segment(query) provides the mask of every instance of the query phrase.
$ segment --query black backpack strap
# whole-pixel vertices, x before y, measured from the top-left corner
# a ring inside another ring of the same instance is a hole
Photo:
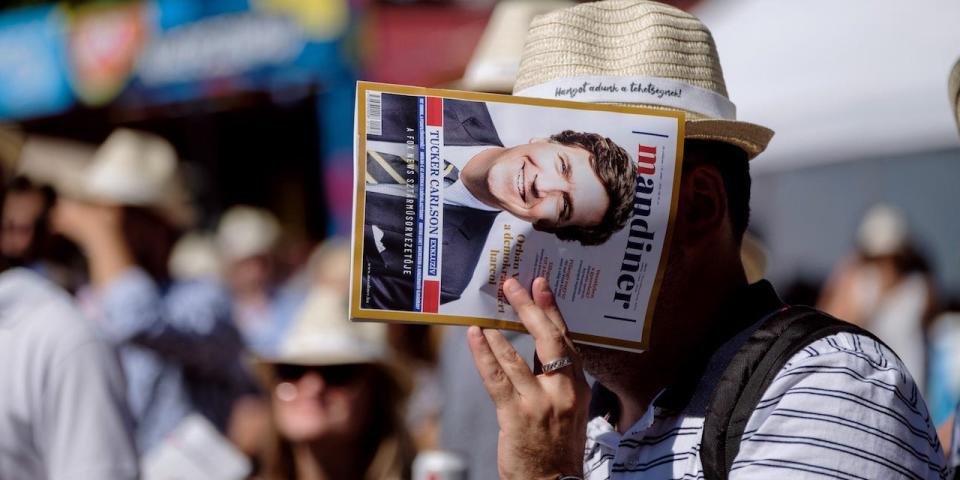
[[[865,330],[808,307],[789,307],[773,315],[756,330],[732,359],[713,392],[706,414],[700,452],[705,478],[709,480],[727,479],[733,462],[739,451],[741,439],[747,423],[763,395],[780,370],[800,350],[816,340],[841,332],[850,332],[876,338]]]

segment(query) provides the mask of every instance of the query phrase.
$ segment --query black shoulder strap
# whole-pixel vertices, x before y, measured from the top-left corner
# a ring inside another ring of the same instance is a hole
[[[808,307],[789,307],[775,314],[756,330],[733,358],[716,386],[707,409],[700,452],[706,480],[727,479],[734,460],[738,453],[741,439],[746,425],[762,396],[779,371],[798,351],[816,340],[841,332],[850,332],[876,338],[865,330]]]

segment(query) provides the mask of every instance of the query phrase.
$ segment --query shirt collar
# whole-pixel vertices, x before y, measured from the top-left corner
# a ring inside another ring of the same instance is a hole
[[[484,203],[475,197],[467,188],[461,180],[458,180],[444,189],[444,203],[450,205],[462,206],[479,210],[493,212],[501,211]]]
[[[716,383],[727,364],[743,343],[768,316],[785,307],[769,282],[764,280],[745,287],[730,297],[717,317],[709,334],[704,337],[705,342],[689,349],[690,355],[678,371],[676,381],[660,392],[651,404],[648,412],[657,408],[672,412],[681,412],[691,406],[703,411]],[[619,421],[619,402],[614,394],[597,381],[593,386],[589,416],[615,424]],[[695,397],[699,402],[691,402]]]

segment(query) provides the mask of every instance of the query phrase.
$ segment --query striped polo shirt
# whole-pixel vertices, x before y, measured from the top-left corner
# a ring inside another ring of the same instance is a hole
[[[887,347],[865,336],[842,332],[813,342],[791,358],[771,383],[748,422],[731,472],[730,479],[885,479],[890,478],[923,479],[947,478],[944,456],[926,407],[914,382],[900,360]],[[726,365],[750,335],[773,310],[766,313],[749,319],[755,323],[723,342],[699,369],[699,380],[686,387],[671,387],[662,392],[642,418],[622,436],[609,422],[610,415],[595,417],[588,425],[583,477],[588,480],[615,479],[704,479],[700,450],[705,412],[713,390]],[[778,301],[768,282],[751,285],[745,297],[738,299],[754,305],[776,305]],[[762,313],[755,310],[744,313],[748,316]]]

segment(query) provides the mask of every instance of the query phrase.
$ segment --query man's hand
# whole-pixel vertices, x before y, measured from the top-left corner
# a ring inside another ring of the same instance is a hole
[[[561,475],[581,475],[590,392],[575,349],[567,334],[566,326],[545,279],[537,278],[533,284],[533,299],[516,280],[511,279],[504,283],[503,289],[507,299],[535,340],[537,355],[545,364],[567,356],[574,364],[535,377],[526,363],[499,331],[472,327],[468,330],[468,341],[476,366],[495,405],[500,429],[498,447],[498,464],[501,480],[555,480]]]
[[[120,276],[134,265],[134,260],[123,234],[123,208],[116,205],[103,205],[67,199],[59,199],[51,214],[51,223],[54,231],[63,235],[77,244],[83,251],[88,260],[91,279],[96,286],[104,287]]]
[[[122,237],[122,208],[118,206],[110,206],[84,202],[65,198],[60,198],[51,213],[51,223],[54,231],[65,236],[86,250],[93,248],[99,243],[104,243],[106,238]]]

